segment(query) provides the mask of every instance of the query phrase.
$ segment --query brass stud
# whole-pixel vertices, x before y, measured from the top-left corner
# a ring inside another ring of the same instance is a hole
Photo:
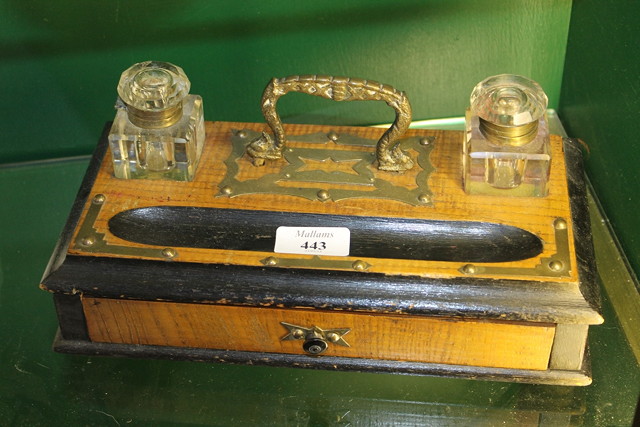
[[[367,266],[367,264],[361,260],[357,260],[352,263],[352,268],[357,271],[362,271],[366,270]]]
[[[94,196],[93,201],[94,204],[103,204],[106,199],[106,197],[102,194],[98,194]]]
[[[274,266],[278,264],[278,262],[277,258],[273,257],[269,257],[265,259],[264,264],[268,266]]]
[[[553,271],[557,272],[561,271],[564,267],[563,263],[560,261],[554,260],[556,261],[551,261],[549,264],[549,268]]]
[[[236,135],[240,138],[246,138],[247,136],[247,134],[245,130],[242,130],[238,131]]]
[[[324,201],[328,200],[330,197],[330,193],[326,190],[321,190],[317,192],[317,197],[319,200]]]
[[[427,146],[433,142],[434,142],[435,138],[436,137],[430,136],[426,137],[424,137],[420,139],[419,143],[424,146]]]
[[[327,136],[331,141],[336,142],[339,138],[339,134],[334,131],[330,131],[327,135]]]
[[[331,332],[326,335],[326,338],[330,341],[335,343],[336,342],[341,339],[339,334]]]
[[[563,230],[567,228],[567,221],[562,218],[557,218],[554,222],[554,227],[558,230]]]
[[[173,258],[177,255],[177,251],[175,249],[171,248],[166,248],[161,251],[162,256],[168,259],[172,259]]]
[[[84,246],[90,247],[90,246],[94,245],[96,241],[94,237],[92,236],[88,236],[81,239],[81,244]]]
[[[427,194],[423,194],[425,193],[418,195],[418,200],[422,203],[430,203],[431,201],[431,197]]]
[[[294,338],[299,339],[303,338],[305,334],[303,330],[299,329],[294,329],[291,333]]]
[[[476,272],[477,271],[475,266],[471,264],[466,264],[468,265],[463,266],[462,271],[466,274],[475,274]]]
[[[227,195],[231,195],[233,193],[233,189],[229,186],[225,186],[221,188],[221,193]]]

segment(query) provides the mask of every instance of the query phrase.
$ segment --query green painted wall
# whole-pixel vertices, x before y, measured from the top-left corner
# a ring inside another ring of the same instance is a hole
[[[640,200],[637,193],[640,189],[640,143],[638,139],[638,125],[640,118],[640,9],[640,2],[609,0],[583,0],[575,2],[573,7],[559,114],[570,135],[582,138],[589,145],[591,153],[587,161],[588,173],[606,213],[636,274],[640,273],[640,222],[639,218]]]
[[[192,92],[204,96],[207,120],[263,121],[258,107],[262,90],[271,77],[293,74],[331,74],[361,77],[388,83],[407,92],[413,104],[415,120],[463,115],[473,85],[487,76],[504,72],[525,74],[539,81],[549,94],[552,108],[558,105],[571,7],[571,0],[520,0],[512,3],[499,0],[426,0],[283,1],[250,0],[231,2],[208,0],[96,0],[92,1],[0,0],[0,80],[2,131],[0,142],[0,163],[90,153],[105,120],[112,120],[116,85],[121,71],[133,63],[149,59],[170,61],[182,66],[192,80]],[[392,121],[394,113],[382,103],[337,103],[294,93],[279,102],[283,118],[288,122],[366,124]]]

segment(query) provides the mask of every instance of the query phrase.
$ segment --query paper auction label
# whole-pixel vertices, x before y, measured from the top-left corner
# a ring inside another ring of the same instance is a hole
[[[343,256],[348,256],[350,248],[350,230],[345,227],[298,227],[280,226],[276,231],[276,238],[274,252],[278,253],[301,254]]]

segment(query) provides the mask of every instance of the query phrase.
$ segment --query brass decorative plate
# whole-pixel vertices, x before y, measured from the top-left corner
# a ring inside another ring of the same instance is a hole
[[[417,155],[417,162],[420,168],[416,175],[414,188],[407,188],[393,184],[380,176],[386,172],[380,172],[371,166],[375,161],[375,149],[377,141],[350,135],[337,135],[335,132],[288,136],[290,141],[318,144],[318,148],[287,147],[282,155],[287,163],[278,173],[268,173],[258,178],[241,180],[237,178],[240,171],[238,160],[243,157],[250,142],[260,137],[260,133],[250,130],[232,130],[232,152],[225,161],[227,172],[219,187],[218,197],[236,197],[241,195],[267,193],[302,197],[310,200],[333,201],[355,198],[390,199],[416,206],[432,206],[432,193],[428,186],[429,175],[434,169],[428,157],[434,145],[434,138],[409,137],[401,140],[400,145],[403,151],[414,151]],[[331,170],[331,163],[336,165],[336,169],[348,162],[355,174],[341,170]],[[330,150],[332,144],[351,146],[355,149],[343,150]],[[313,169],[313,164],[320,162],[328,167],[321,169]],[[349,184],[351,189],[338,188]],[[304,183],[304,186],[296,186],[295,183]],[[362,189],[352,189],[355,186]]]

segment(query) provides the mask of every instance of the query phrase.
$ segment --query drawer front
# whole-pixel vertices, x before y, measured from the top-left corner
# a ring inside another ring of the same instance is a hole
[[[90,339],[95,342],[204,348],[271,353],[304,354],[303,340],[281,340],[290,332],[281,322],[308,328],[318,327],[322,329],[351,329],[343,337],[348,347],[330,343],[323,355],[345,357],[520,369],[547,370],[556,325],[551,324],[503,322],[419,317],[415,316],[326,311],[310,309],[285,309],[108,299],[104,298],[82,298]]]

